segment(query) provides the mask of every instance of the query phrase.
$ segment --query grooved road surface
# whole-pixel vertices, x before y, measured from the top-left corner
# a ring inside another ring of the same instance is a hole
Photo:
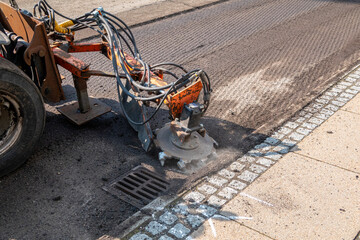
[[[104,234],[111,234],[116,226],[138,210],[134,207],[107,194],[101,189],[102,185],[142,163],[173,180],[171,194],[190,186],[192,182],[208,171],[217,169],[239,156],[260,138],[264,136],[336,81],[336,75],[348,69],[357,62],[360,56],[360,5],[358,1],[292,0],[244,0],[240,1],[228,1],[133,29],[140,50],[144,58],[150,63],[172,61],[184,64],[190,68],[203,68],[211,77],[214,91],[211,105],[204,123],[209,132],[220,144],[218,160],[194,176],[188,176],[172,171],[171,167],[161,168],[154,153],[146,154],[142,150],[135,133],[119,114],[114,79],[93,78],[89,84],[90,94],[113,107],[114,111],[81,127],[74,126],[56,112],[55,106],[47,105],[48,116],[44,136],[36,152],[27,164],[13,174],[0,180],[0,239],[93,239]],[[111,71],[110,63],[98,54],[78,54],[81,59],[92,63],[91,67]],[[62,71],[67,78],[63,85],[69,100],[75,100],[75,93],[70,76]],[[167,117],[163,111],[163,116],[157,118],[156,126]]]

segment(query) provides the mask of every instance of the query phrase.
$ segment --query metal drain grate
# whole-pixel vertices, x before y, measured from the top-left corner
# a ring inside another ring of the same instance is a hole
[[[138,208],[140,208],[146,205],[158,197],[162,193],[166,191],[171,184],[165,180],[160,176],[153,172],[141,166],[137,166],[126,174],[117,178],[102,188],[108,192],[130,204]]]

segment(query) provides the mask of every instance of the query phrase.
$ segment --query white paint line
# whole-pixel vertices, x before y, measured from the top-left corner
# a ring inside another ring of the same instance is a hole
[[[229,219],[234,220],[252,220],[253,218],[252,217],[238,216],[229,216]]]
[[[210,217],[208,221],[212,231],[214,237],[217,237],[217,235],[213,222],[211,218]]]
[[[230,220],[228,217],[216,214],[217,215],[215,215],[211,218],[218,219]]]
[[[242,192],[239,194],[245,197],[247,197],[254,200],[266,205],[270,206],[271,207],[275,206],[272,204],[257,198],[243,192]]]
[[[216,219],[231,220],[250,220],[254,219],[252,217],[238,216],[233,215],[231,216],[227,216],[229,217],[225,216],[216,214],[216,216],[215,214],[212,218]]]

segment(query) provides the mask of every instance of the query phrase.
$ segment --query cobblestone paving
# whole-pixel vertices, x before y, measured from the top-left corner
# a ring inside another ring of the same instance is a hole
[[[173,203],[161,210],[153,214],[153,218],[140,226],[124,238],[132,240],[159,239],[163,240],[180,239],[191,240],[190,234],[194,231],[206,220],[219,213],[222,206],[237,195],[263,173],[277,162],[283,156],[289,152],[296,150],[296,145],[306,136],[319,126],[356,95],[360,92],[360,67],[358,66],[347,74],[336,84],[329,89],[289,120],[262,143],[256,146],[246,154],[235,161],[225,169],[220,170],[216,174],[204,178],[203,181],[192,190],[180,197]]]

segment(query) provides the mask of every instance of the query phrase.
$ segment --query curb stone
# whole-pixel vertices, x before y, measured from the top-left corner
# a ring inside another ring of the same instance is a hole
[[[219,171],[211,176],[205,178],[191,190],[177,197],[176,201],[166,206],[160,211],[155,214],[148,220],[139,225],[136,230],[129,234],[122,236],[129,240],[152,239],[191,239],[190,235],[205,221],[220,212],[222,206],[239,194],[257,178],[277,162],[281,158],[289,152],[296,150],[296,146],[304,137],[308,135],[329,118],[338,110],[360,92],[360,65],[358,65],[346,74],[336,83],[306,106],[293,117],[277,129],[273,134],[244,155],[235,161],[228,167]],[[149,230],[154,221],[165,223],[162,233],[154,234]],[[168,215],[177,220],[169,222],[164,222],[160,216]],[[358,234],[354,240],[360,240],[360,234]]]

